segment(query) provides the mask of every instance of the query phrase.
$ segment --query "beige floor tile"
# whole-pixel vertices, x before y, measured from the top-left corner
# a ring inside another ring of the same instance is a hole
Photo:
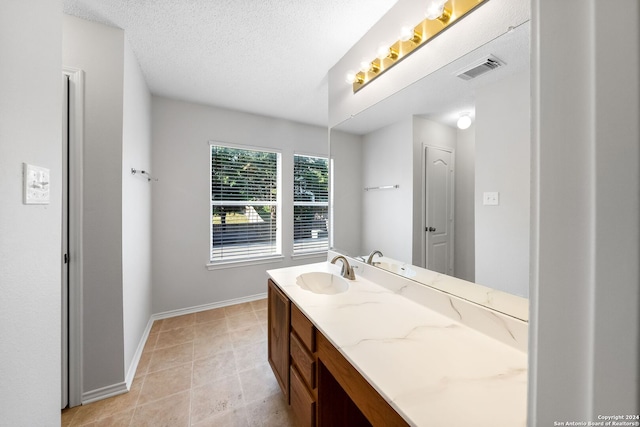
[[[138,400],[138,406],[154,401],[158,400],[177,393],[191,389],[192,369],[192,364],[188,363],[183,365],[153,373],[148,374],[144,379]]]
[[[281,391],[277,381],[268,363],[264,363],[264,364],[255,368],[245,371],[239,373],[240,380],[243,392],[244,399],[246,404],[256,401],[265,399],[273,395],[281,393]]]
[[[159,333],[155,347],[155,351],[156,350],[177,345],[182,344],[193,341],[195,337],[195,325],[191,325],[183,328],[178,328],[165,331]]]
[[[267,336],[262,326],[258,324],[250,326],[238,330],[230,331],[230,336],[233,343],[234,348],[238,348],[246,345],[267,340]]]
[[[191,425],[195,427],[245,427],[249,426],[244,406],[233,410],[214,415],[213,416],[195,424]]]
[[[265,298],[260,300],[252,301],[250,304],[254,311],[256,311],[267,310],[268,306],[268,300]]]
[[[160,328],[160,332],[178,328],[182,328],[194,325],[195,323],[196,313],[190,313],[192,314],[183,315],[164,319]]]
[[[224,318],[214,320],[204,323],[197,323],[195,326],[195,339],[198,340],[204,339],[219,335],[226,334],[228,330],[226,317],[222,317]]]
[[[76,406],[78,407],[70,408],[66,408],[62,410],[61,419],[61,427],[66,427],[70,426],[71,423],[73,418],[77,413],[80,410],[81,406]]]
[[[286,403],[282,394],[276,394],[269,397],[246,405],[245,408],[250,427],[296,427],[294,416],[290,408]]]
[[[131,422],[131,427],[187,427],[189,424],[190,392],[186,391],[181,393],[169,396],[163,399],[137,407]]]
[[[215,309],[199,312],[195,313],[196,315],[196,323],[206,323],[211,321],[223,319],[225,316],[225,312],[224,308],[219,308]]]
[[[192,387],[196,387],[222,379],[226,377],[238,375],[234,355],[232,351],[226,351],[214,355],[210,357],[194,361],[193,368],[193,372]]]
[[[103,406],[101,417],[113,416],[114,415],[135,408],[142,388],[143,382],[141,381],[134,381],[129,392],[103,400],[101,402]]]
[[[86,425],[85,427],[129,427],[135,410],[135,408],[128,409],[129,410],[115,414]]]
[[[149,337],[148,335],[147,340],[143,349],[143,354],[146,353],[153,351],[155,347],[160,332],[156,331],[154,332],[150,332]]]
[[[227,411],[232,411],[240,408],[244,405],[241,386],[237,376],[231,376],[203,386],[192,388],[191,421],[192,424],[200,422]]]
[[[138,379],[147,374],[153,352],[143,352],[138,363],[138,364],[134,378],[134,383]]]
[[[231,316],[247,312],[252,312],[253,310],[251,303],[242,303],[240,304],[233,305],[225,307],[224,306],[225,315],[227,316]]]
[[[255,311],[255,313],[258,318],[260,322],[266,325],[268,321],[268,310],[266,309],[262,310],[259,310]]]
[[[252,369],[266,363],[267,359],[267,342],[265,341],[255,343],[251,343],[234,349],[234,353],[236,364],[238,371],[243,371]]]
[[[267,362],[267,300],[262,300],[155,321],[144,348],[130,392],[125,394],[90,404],[62,411],[61,418],[62,427],[82,426],[91,427],[164,427],[186,427],[190,423],[199,427],[220,426],[266,426],[281,427],[294,426],[292,413],[284,402],[279,388]]]
[[[151,328],[150,333],[151,334],[159,332],[162,326],[164,319],[159,319],[154,321]]]
[[[97,402],[85,405],[79,406],[77,411],[75,415],[71,421],[69,425],[71,427],[82,426],[96,421],[102,417],[104,406],[104,401]]]
[[[150,373],[184,364],[185,363],[193,361],[194,350],[194,346],[193,342],[187,343],[156,350],[152,354],[149,364],[148,373]]]
[[[230,351],[233,349],[233,345],[230,334],[225,333],[225,334],[213,336],[207,339],[197,340],[194,343],[194,360],[196,360],[209,357],[222,352]]]
[[[245,328],[259,323],[259,319],[253,311],[249,311],[247,312],[241,313],[234,315],[226,316],[227,324],[229,331],[232,331]]]

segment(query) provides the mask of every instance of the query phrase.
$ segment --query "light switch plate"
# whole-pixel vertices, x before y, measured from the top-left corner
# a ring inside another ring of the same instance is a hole
[[[499,205],[499,192],[484,192],[483,195],[483,205],[491,206],[495,206]]]
[[[49,169],[23,163],[23,200],[24,204],[50,204],[50,173]]]

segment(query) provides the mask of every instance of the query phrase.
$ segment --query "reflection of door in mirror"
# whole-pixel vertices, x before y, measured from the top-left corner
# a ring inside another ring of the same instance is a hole
[[[453,194],[454,184],[453,180],[454,174],[454,157],[451,150],[428,146],[425,149],[425,176],[426,180],[425,184],[426,216],[425,220],[426,246],[426,263],[427,269],[452,276],[454,275],[454,260],[453,241],[454,225]]]

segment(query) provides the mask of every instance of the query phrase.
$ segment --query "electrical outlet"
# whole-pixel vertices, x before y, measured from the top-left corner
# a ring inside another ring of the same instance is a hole
[[[495,206],[499,205],[499,192],[484,192],[483,195],[483,205],[491,206]]]

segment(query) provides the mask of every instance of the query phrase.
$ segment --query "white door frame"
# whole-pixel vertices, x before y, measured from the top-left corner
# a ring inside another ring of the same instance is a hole
[[[451,224],[451,244],[449,249],[452,268],[452,275],[455,274],[455,191],[455,149],[448,147],[444,147],[431,144],[422,143],[422,195],[423,199],[422,208],[421,229],[422,247],[423,251],[421,259],[423,263],[424,268],[428,268],[428,240],[426,237],[426,230],[427,224],[426,220],[428,208],[427,163],[427,148],[442,150],[451,153],[451,158],[453,173],[451,179],[451,203],[450,208],[454,219]]]
[[[82,300],[83,278],[83,198],[83,146],[84,124],[84,71],[75,68],[63,67],[63,74],[69,77],[69,126],[68,130],[69,140],[69,188],[68,192],[69,202],[69,268],[68,319],[69,331],[68,335],[69,347],[68,355],[69,361],[68,404],[70,408],[81,404],[82,391],[82,321],[83,313]]]

